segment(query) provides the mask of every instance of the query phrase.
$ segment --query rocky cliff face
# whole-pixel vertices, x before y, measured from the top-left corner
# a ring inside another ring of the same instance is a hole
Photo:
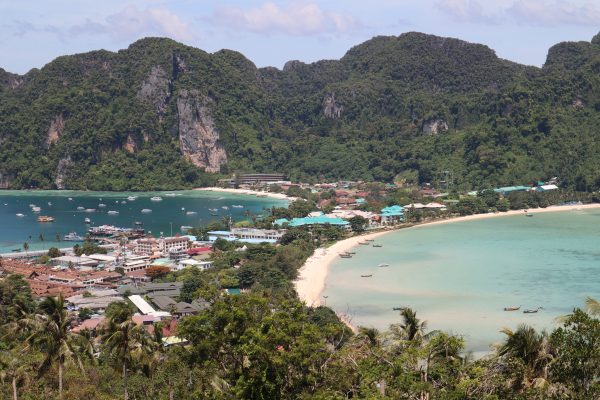
[[[335,96],[333,93],[328,93],[325,97],[323,101],[323,111],[324,115],[328,118],[337,119],[335,118],[340,118],[344,107],[336,103]]]
[[[46,148],[55,143],[59,140],[62,133],[64,129],[65,124],[64,117],[63,113],[58,113],[55,117],[51,122],[50,126],[47,133]]]
[[[57,189],[62,190],[66,188],[65,185],[66,176],[67,176],[69,168],[71,167],[73,163],[69,155],[59,160],[57,168],[56,176],[54,182]]]
[[[179,135],[180,149],[183,155],[195,165],[204,169],[208,172],[218,172],[221,166],[227,162],[227,157],[209,110],[207,106],[207,99],[202,97],[196,90],[182,90],[177,100],[178,129]]]
[[[168,75],[161,66],[154,66],[147,77],[143,81],[137,94],[137,98],[152,105],[157,114],[161,116],[164,115],[167,110],[168,99],[171,95],[171,81]]]
[[[422,132],[429,135],[435,135],[440,133],[443,131],[448,131],[448,124],[444,120],[437,118],[433,119],[430,119],[423,122]]]
[[[9,189],[11,186],[15,178],[13,175],[0,173],[0,189]]]

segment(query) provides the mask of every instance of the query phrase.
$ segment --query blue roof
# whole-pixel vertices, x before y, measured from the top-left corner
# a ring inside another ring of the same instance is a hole
[[[316,217],[295,218],[288,224],[292,227],[302,226],[306,225],[327,224],[340,226],[344,226],[350,223],[340,218],[333,218],[325,216],[318,216]]]
[[[386,207],[381,210],[381,215],[386,216],[403,216],[404,212],[404,207],[403,207],[399,205],[394,205],[392,206]]]
[[[525,191],[530,189],[530,187],[526,186],[510,186],[506,187],[501,187],[493,190],[496,192],[499,192],[506,193],[514,191]]]
[[[230,231],[209,231],[208,234],[211,235],[229,235],[231,234]]]

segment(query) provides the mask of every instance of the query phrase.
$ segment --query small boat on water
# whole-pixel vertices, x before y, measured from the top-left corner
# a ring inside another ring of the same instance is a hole
[[[218,214],[216,213],[212,213],[209,215],[214,216],[218,216]]]
[[[91,223],[91,220],[89,218],[85,218],[84,221],[84,223],[89,224]]]
[[[364,278],[372,277],[374,275],[372,274],[368,274],[366,275],[359,275]]]
[[[153,196],[155,197],[151,197],[150,200],[156,202],[162,201],[163,200],[162,198],[158,196]]]
[[[19,217],[24,217],[25,215],[21,213],[17,213],[16,216]]]
[[[34,213],[38,213],[41,212],[41,207],[35,206],[33,208],[32,206],[32,210]]]
[[[195,215],[198,213],[195,211],[188,211],[187,210],[186,215]]]
[[[77,210],[81,210],[79,211],[84,210],[86,209],[82,206],[78,206],[77,209]]]
[[[19,252],[22,250],[19,248],[15,249],[10,250],[13,252]]]
[[[129,201],[133,201],[137,199],[137,197],[135,196],[128,196],[127,199]]]
[[[70,197],[69,196],[68,201],[72,201],[74,199]]]
[[[29,207],[34,208],[32,207],[36,207],[36,205],[34,204],[29,204]]]
[[[121,201],[121,204],[127,204],[127,202],[125,201]]]
[[[379,248],[384,247],[380,244],[373,244],[372,247],[377,248]]]
[[[379,264],[378,263],[378,267],[389,267],[389,264],[383,263]]]
[[[230,208],[227,206],[222,206],[221,208],[225,210],[228,210]]]
[[[527,213],[526,216],[529,217],[533,217],[533,214],[529,213]]]
[[[37,219],[38,222],[53,222],[54,220],[54,218],[50,216],[39,216]]]
[[[109,215],[118,215],[119,213],[119,211],[111,210],[110,210],[106,213]]]
[[[144,213],[150,213],[153,211],[150,209],[142,209],[141,212]]]
[[[181,207],[181,211],[185,211],[185,207]]]
[[[106,207],[106,204],[100,203],[98,206],[99,208],[103,208]]]
[[[374,242],[374,239],[365,239],[366,242]]]
[[[517,311],[522,307],[520,306],[512,306],[510,307],[506,307],[502,310],[507,311]]]
[[[404,308],[400,307],[393,307],[393,310],[396,311],[400,311]]]
[[[352,258],[352,255],[348,254],[340,254],[338,255],[342,258]]]
[[[354,255],[357,253],[354,251],[346,251],[345,253],[347,254]]]
[[[166,193],[165,196],[170,197],[174,197],[177,195],[174,193]]]
[[[526,314],[531,314],[536,313],[540,310],[544,308],[543,307],[539,307],[536,309],[527,309],[522,312]]]
[[[368,245],[371,243],[367,242],[358,242],[359,245]]]
[[[63,240],[66,241],[83,241],[84,239],[75,232],[71,232],[68,234],[64,235]]]
[[[96,209],[90,208],[89,209],[85,209],[85,212],[88,213],[92,213],[96,211]]]
[[[49,205],[47,206],[52,206],[52,203],[50,202],[46,203]]]
[[[245,206],[241,205],[232,205],[233,208],[242,208]]]
[[[192,226],[180,226],[180,230],[185,233],[189,231],[189,230],[193,228]]]

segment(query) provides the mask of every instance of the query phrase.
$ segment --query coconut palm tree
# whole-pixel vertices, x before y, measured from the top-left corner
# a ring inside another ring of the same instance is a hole
[[[427,321],[422,321],[416,316],[416,312],[410,308],[402,308],[400,314],[402,318],[402,322],[400,326],[404,332],[406,337],[405,338],[410,341],[422,339],[425,335],[425,330],[427,325]]]
[[[5,380],[10,380],[11,382],[13,393],[13,400],[18,400],[18,387],[28,380],[29,374],[31,371],[30,365],[23,362],[23,356],[7,351],[0,352],[0,382],[4,383]]]
[[[28,242],[24,242],[23,247],[24,251],[25,249],[26,255],[27,255],[29,248],[29,244]]]
[[[547,381],[548,367],[553,358],[547,334],[544,330],[540,334],[532,327],[525,324],[520,324],[515,331],[505,328],[500,331],[506,335],[505,341],[498,350],[498,355],[502,357],[516,358],[522,361],[525,367],[523,382],[526,386],[532,384],[539,387],[545,385]]]
[[[129,396],[128,391],[127,381],[129,370],[135,367],[150,362],[158,347],[146,330],[144,326],[139,326],[129,318],[124,321],[117,317],[115,318],[109,318],[101,329],[102,334],[101,339],[105,349],[113,358],[118,364],[122,371],[122,375],[124,387],[124,399],[128,400]]]
[[[73,362],[83,371],[82,356],[86,353],[91,357],[91,348],[84,337],[69,331],[71,321],[68,314],[64,308],[64,300],[61,293],[58,298],[47,297],[38,306],[38,313],[26,318],[22,321],[25,328],[31,332],[27,339],[28,344],[39,349],[45,356],[41,364],[38,368],[38,376],[46,374],[55,362],[58,366],[59,390],[59,398],[63,399],[63,372],[66,364]]]

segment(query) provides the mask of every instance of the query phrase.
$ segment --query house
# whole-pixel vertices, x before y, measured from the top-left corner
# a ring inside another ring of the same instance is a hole
[[[291,221],[286,219],[279,219],[274,222],[274,225],[282,225],[286,224],[290,227],[296,227],[307,226],[309,227],[317,225],[328,225],[337,226],[346,229],[350,229],[350,225],[348,221],[344,221],[343,219],[335,217],[334,218],[323,215],[315,217],[293,218]]]
[[[184,259],[186,260],[181,260],[178,265],[177,269],[181,269],[189,267],[196,267],[200,269],[201,270],[205,270],[213,267],[213,262],[211,261],[200,261],[193,259]]]
[[[544,192],[552,190],[556,190],[559,189],[557,185],[553,184],[548,184],[546,185],[542,185],[535,188],[535,191],[540,192]]]
[[[393,225],[402,222],[404,219],[404,207],[398,205],[394,205],[382,209],[380,215],[382,225]]]

